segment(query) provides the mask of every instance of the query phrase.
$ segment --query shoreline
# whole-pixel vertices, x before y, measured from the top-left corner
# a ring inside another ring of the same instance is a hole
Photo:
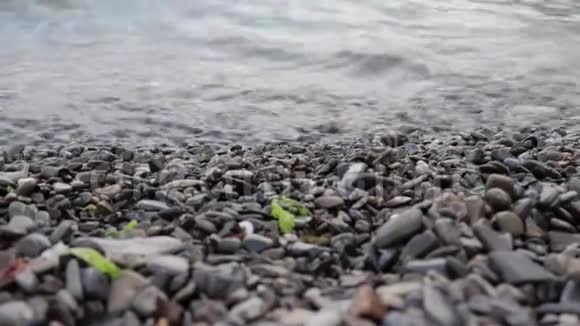
[[[253,147],[197,145],[174,147],[125,148],[117,145],[38,147],[17,146],[4,150],[0,167],[0,319],[0,325],[72,325],[84,323],[92,325],[436,325],[574,325],[580,323],[579,250],[580,201],[579,136],[561,129],[526,129],[514,132],[479,130],[460,132],[388,131],[372,136],[333,144],[309,143],[264,144]]]

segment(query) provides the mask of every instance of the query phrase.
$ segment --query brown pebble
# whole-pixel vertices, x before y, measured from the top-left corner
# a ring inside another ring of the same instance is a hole
[[[367,285],[364,285],[358,289],[352,300],[351,305],[349,309],[349,313],[353,316],[357,317],[366,318],[379,321],[383,319],[385,314],[387,310],[387,307],[376,293],[373,288]]]

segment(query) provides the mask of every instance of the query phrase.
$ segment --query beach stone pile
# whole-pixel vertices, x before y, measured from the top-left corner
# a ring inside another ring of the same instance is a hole
[[[395,326],[443,325],[580,325],[580,156],[580,134],[562,130],[531,128],[515,131],[481,130],[437,135],[408,127],[353,141],[334,143],[275,143],[253,147],[213,145],[163,146],[148,148],[78,144],[53,148],[15,145],[3,149],[0,162],[0,325],[288,325],[372,325]],[[282,196],[296,200],[309,210],[309,216],[296,217],[294,231],[283,234],[271,212],[272,200]],[[121,269],[120,275],[112,276],[69,253],[71,248],[93,248]]]

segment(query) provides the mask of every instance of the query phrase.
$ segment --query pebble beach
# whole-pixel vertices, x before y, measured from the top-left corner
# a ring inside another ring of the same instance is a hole
[[[0,325],[154,325],[288,325],[356,325],[409,326],[432,325],[580,325],[580,171],[580,134],[561,129],[537,127],[512,130],[479,129],[441,134],[411,128],[387,129],[373,136],[330,143],[273,143],[254,146],[193,144],[185,146],[133,147],[76,144],[59,146],[6,146],[0,165]]]

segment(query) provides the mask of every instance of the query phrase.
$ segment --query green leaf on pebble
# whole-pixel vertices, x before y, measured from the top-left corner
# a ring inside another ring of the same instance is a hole
[[[83,210],[93,212],[97,211],[97,209],[96,205],[93,204],[89,204],[83,208]]]
[[[123,231],[129,231],[133,230],[138,227],[139,223],[137,220],[131,220],[123,229]]]
[[[72,255],[83,261],[92,267],[98,270],[104,274],[109,276],[114,279],[121,275],[121,271],[116,264],[106,258],[102,255],[97,250],[90,248],[73,248],[68,252]]]
[[[271,206],[271,214],[274,218],[278,220],[278,225],[282,233],[289,233],[293,231],[295,227],[295,218],[298,217],[310,216],[310,211],[305,207],[297,201],[282,196],[282,197],[273,200]]]
[[[12,186],[8,185],[6,188],[7,193],[13,193],[15,190]]]

